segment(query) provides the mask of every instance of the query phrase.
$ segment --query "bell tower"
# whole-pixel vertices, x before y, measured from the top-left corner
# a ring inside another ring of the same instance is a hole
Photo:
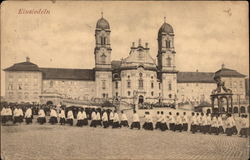
[[[166,23],[166,19],[164,16],[164,22],[160,28],[158,32],[158,53],[157,57],[158,61],[158,66],[161,77],[162,82],[162,86],[161,90],[162,94],[163,102],[172,104],[176,104],[177,90],[177,74],[175,62],[175,56],[176,54],[174,44],[174,33],[173,28],[170,24]]]
[[[94,52],[95,58],[95,72],[96,94],[96,98],[100,98],[107,99],[112,98],[112,78],[111,57],[111,51],[112,51],[110,43],[110,32],[111,34],[110,26],[107,20],[103,18],[103,14],[102,12],[102,16],[97,22],[95,32],[95,48]]]

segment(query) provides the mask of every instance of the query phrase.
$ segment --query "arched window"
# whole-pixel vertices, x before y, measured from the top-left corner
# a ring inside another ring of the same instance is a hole
[[[102,89],[106,89],[106,81],[104,80],[102,80]]]
[[[106,37],[101,37],[101,45],[105,45],[106,43]]]
[[[154,84],[155,83],[151,82],[151,88],[154,88]]]
[[[170,48],[171,47],[170,44],[170,40],[166,40],[166,48]]]
[[[167,60],[167,67],[171,67],[171,59],[168,55]]]
[[[131,88],[131,81],[129,79],[127,82],[127,88]]]
[[[128,90],[128,96],[132,95],[131,94],[130,90],[129,92]]]
[[[154,92],[152,90],[151,95],[152,96],[154,96]]]
[[[118,89],[118,81],[116,81],[115,84],[115,88]]]

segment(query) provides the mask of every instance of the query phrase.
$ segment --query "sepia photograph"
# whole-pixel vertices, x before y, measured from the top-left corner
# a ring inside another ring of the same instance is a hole
[[[250,110],[249,103],[249,7],[247,1],[55,1],[5,1],[1,3],[1,87],[0,110],[1,160],[83,160],[87,159],[100,160],[120,159],[125,160],[165,160],[248,160],[250,148],[249,139],[250,134],[249,119]]]

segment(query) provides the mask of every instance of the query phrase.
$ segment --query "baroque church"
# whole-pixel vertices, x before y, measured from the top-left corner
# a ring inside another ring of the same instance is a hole
[[[93,69],[77,69],[55,68],[42,68],[35,64],[30,62],[30,60],[27,56],[26,62],[17,63],[5,69],[6,78],[5,97],[8,102],[25,102],[46,103],[50,101],[56,104],[64,103],[68,100],[83,101],[109,100],[110,101],[124,101],[131,104],[156,103],[162,103],[172,105],[176,105],[177,103],[192,102],[210,101],[210,93],[217,86],[213,78],[215,73],[213,72],[180,72],[176,70],[175,59],[176,54],[174,44],[175,37],[173,27],[169,24],[165,22],[159,28],[157,41],[158,47],[157,61],[150,56],[150,50],[148,43],[142,44],[140,38],[137,44],[133,42],[131,48],[127,57],[117,61],[111,60],[112,49],[111,42],[111,29],[109,23],[105,18],[101,17],[96,23],[95,36],[95,46],[94,50],[95,66]],[[234,70],[228,69],[223,66],[218,73],[231,77],[230,81],[237,83],[241,88],[237,88],[236,92],[245,93],[245,75],[241,74]]]

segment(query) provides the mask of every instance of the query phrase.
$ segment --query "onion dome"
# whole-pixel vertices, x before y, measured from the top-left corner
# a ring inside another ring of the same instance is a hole
[[[171,35],[175,35],[174,34],[173,28],[170,24],[166,23],[166,19],[164,17],[164,22],[160,28],[158,34],[158,36],[161,36],[162,34],[163,33]]]
[[[96,27],[97,29],[101,29],[105,30],[108,29],[109,31],[110,27],[108,21],[102,17],[103,18],[100,18],[97,22]]]

